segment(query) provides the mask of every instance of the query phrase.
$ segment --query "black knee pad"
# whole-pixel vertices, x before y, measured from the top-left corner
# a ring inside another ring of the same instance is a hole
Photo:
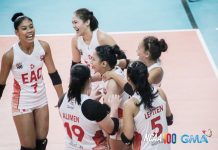
[[[29,148],[21,146],[21,149],[19,150],[37,150],[34,148]]]
[[[48,142],[47,138],[43,139],[37,139],[36,142],[36,150],[45,150],[46,149],[47,143]]]

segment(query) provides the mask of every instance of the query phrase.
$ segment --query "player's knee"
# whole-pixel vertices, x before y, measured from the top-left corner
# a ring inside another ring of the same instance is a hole
[[[47,138],[43,139],[37,139],[36,142],[36,150],[45,150],[46,149],[47,143],[48,142]]]
[[[34,148],[28,148],[23,146],[22,145],[20,150],[37,150]]]

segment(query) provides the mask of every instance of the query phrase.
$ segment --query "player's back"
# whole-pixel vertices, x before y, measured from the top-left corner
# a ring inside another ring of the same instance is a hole
[[[135,115],[134,119],[136,130],[133,147],[134,145],[134,150],[136,149],[147,150],[168,150],[170,149],[170,145],[166,144],[163,143],[163,138],[162,134],[168,132],[168,128],[166,118],[166,102],[162,99],[160,95],[158,93],[158,95],[154,100],[152,104],[153,108],[151,110],[147,109],[145,109],[143,104],[140,105],[139,109],[140,109],[136,116]],[[140,101],[141,101],[141,97],[137,94],[136,93],[132,96]]]
[[[102,130],[98,125],[96,121],[91,121],[86,118],[83,114],[81,109],[83,102],[90,98],[87,95],[81,94],[81,105],[78,105],[76,101],[74,99],[70,101],[68,101],[68,99],[67,94],[66,94],[61,105],[59,109],[61,117],[63,121],[64,126],[66,130],[66,144],[65,142],[66,147],[65,150],[67,150],[76,149],[74,150],[81,149],[88,150],[99,147],[104,147],[106,142],[106,139],[103,134]]]

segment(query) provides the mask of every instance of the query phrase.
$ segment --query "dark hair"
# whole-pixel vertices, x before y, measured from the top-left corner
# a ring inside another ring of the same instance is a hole
[[[73,99],[74,97],[79,105],[80,103],[81,105],[81,93],[85,86],[91,75],[90,74],[90,69],[85,65],[79,64],[74,65],[71,69],[70,76],[70,83],[68,89],[69,87],[68,92],[68,96],[67,94],[69,101]]]
[[[11,21],[14,22],[14,29],[17,30],[19,25],[21,24],[23,20],[27,19],[32,22],[32,19],[26,16],[21,12],[17,13],[16,13],[12,16]]]
[[[147,68],[144,63],[143,63],[139,61],[135,61],[128,66],[127,71],[127,75],[135,86],[135,91],[139,94],[141,98],[141,102],[138,104],[135,105],[137,106],[141,106],[139,105],[144,104],[144,108],[146,109],[146,108],[150,109],[154,107],[152,105],[153,99],[157,97],[157,92],[153,93],[154,89],[150,84],[148,81],[148,72]]]
[[[103,45],[96,47],[96,50],[97,54],[101,61],[107,61],[107,62],[111,68],[114,68],[117,62],[117,59],[125,59],[126,57],[125,53],[120,49],[118,45],[111,46],[109,45]]]
[[[89,10],[85,8],[82,8],[77,10],[76,9],[75,14],[84,22],[85,22],[89,20],[90,20],[90,27],[91,31],[93,31],[98,28],[98,23],[99,25],[98,21],[91,10],[90,12]]]
[[[143,40],[143,44],[145,49],[145,51],[149,51],[151,55],[151,59],[153,60],[157,60],[161,55],[161,52],[163,52],[167,51],[168,47],[168,46],[165,41],[166,40],[162,39],[158,40],[156,37],[152,36],[147,36],[149,37],[145,37]]]

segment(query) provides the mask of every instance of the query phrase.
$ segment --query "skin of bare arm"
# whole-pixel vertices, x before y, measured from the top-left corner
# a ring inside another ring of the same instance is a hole
[[[5,85],[9,74],[11,68],[13,63],[13,54],[14,56],[13,52],[12,47],[10,50],[3,55],[1,63],[0,79],[0,83],[1,85]],[[1,96],[0,98],[1,100]]]
[[[167,97],[164,91],[162,90],[164,89],[158,88],[158,91],[163,100],[166,102],[166,115],[167,117],[171,115],[172,113],[168,102]]]
[[[50,73],[55,73],[53,72],[57,71],[54,64],[52,56],[50,47],[48,43],[44,41],[40,41],[40,43],[44,49],[45,51],[45,55],[44,62],[47,68],[49,74]],[[59,98],[60,97],[63,95],[63,91],[62,84],[57,84],[59,85],[55,85],[54,87]]]

